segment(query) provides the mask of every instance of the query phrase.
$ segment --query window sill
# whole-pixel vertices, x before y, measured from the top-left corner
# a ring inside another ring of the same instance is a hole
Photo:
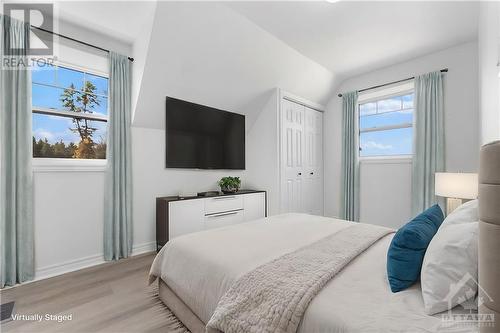
[[[38,173],[45,172],[104,172],[106,168],[106,160],[76,159],[52,158],[33,158],[33,171]]]
[[[412,162],[412,156],[410,155],[399,155],[395,156],[382,156],[364,157],[360,157],[359,160],[360,164],[411,164]]]

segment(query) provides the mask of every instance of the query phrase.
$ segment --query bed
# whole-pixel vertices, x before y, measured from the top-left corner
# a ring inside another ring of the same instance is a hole
[[[318,240],[330,233],[334,233],[353,223],[336,219],[300,214],[284,214],[238,225],[191,234],[172,240],[161,250],[152,266],[151,277],[159,277],[160,297],[192,332],[205,332],[205,327],[215,310],[220,299],[235,281],[245,273],[275,258]],[[307,308],[297,332],[429,332],[438,331],[442,322],[439,316],[424,315],[422,295],[418,284],[400,293],[392,294],[387,283],[386,270],[386,256],[393,232],[382,238],[352,261],[333,278],[327,284],[313,299]]]
[[[158,278],[160,298],[186,326],[191,332],[221,332],[211,325],[218,314],[220,306],[235,289],[250,274],[253,280],[259,277],[252,272],[266,272],[259,269],[279,259],[321,242],[326,238],[339,234],[361,224],[330,218],[300,214],[284,214],[233,226],[185,235],[169,241],[157,255],[150,271],[150,283]],[[380,237],[354,256],[322,285],[320,290],[307,302],[295,329],[282,331],[314,333],[319,332],[470,332],[478,330],[463,325],[449,326],[444,325],[440,314],[432,316],[425,314],[421,289],[418,283],[403,291],[396,293],[390,292],[386,270],[387,251],[394,235],[391,231],[379,229]],[[479,284],[488,291],[490,298],[484,297],[485,303],[480,306],[480,314],[498,314],[499,308],[494,299],[500,298],[500,289],[497,284],[499,274],[498,257],[499,216],[500,180],[498,171],[500,166],[500,141],[484,146],[481,150],[479,197]],[[496,327],[481,327],[481,332],[499,332]],[[240,329],[233,329],[234,332],[247,332]],[[259,301],[260,293],[255,299]]]

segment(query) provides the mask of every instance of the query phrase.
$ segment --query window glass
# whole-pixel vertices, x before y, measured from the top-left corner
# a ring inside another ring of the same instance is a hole
[[[402,128],[400,129],[396,129],[380,131],[366,132],[360,134],[360,156],[379,156],[402,155],[412,155],[412,128]]]
[[[32,93],[33,115],[32,121],[33,137],[33,157],[50,158],[100,159],[106,159],[106,149],[108,94],[108,78],[61,66],[34,68],[32,79]],[[77,117],[78,114],[86,114],[85,118]],[[74,117],[67,111],[74,112]]]
[[[413,106],[414,94],[407,94],[409,95],[402,96],[403,102],[403,109],[406,109],[413,108]]]
[[[99,104],[95,105],[95,106],[92,111],[95,113],[103,115],[107,115],[108,113],[108,98],[99,96],[97,96],[97,101],[98,99]]]
[[[359,105],[360,157],[375,156],[408,155],[412,155],[412,136],[413,114],[413,105],[414,93],[403,94],[384,98]]]
[[[64,90],[60,88],[42,85],[36,83],[32,83],[32,105],[36,107],[43,108],[56,109],[54,110],[60,109],[64,109],[63,104],[60,99],[61,96]]]
[[[377,101],[377,113],[381,113],[399,110],[403,109],[402,108],[402,100],[400,96],[396,97],[394,97],[387,99]]]
[[[82,90],[84,82],[84,73],[82,72],[67,68],[62,67],[58,67],[57,74],[57,86],[67,88],[72,88],[78,90]]]
[[[107,96],[108,94],[108,79],[100,76],[89,74],[85,74],[86,82],[90,82],[95,88],[94,92],[95,94]]]
[[[372,102],[374,103],[367,103],[361,104],[359,108],[360,116],[364,116],[374,114],[376,114],[377,110],[377,107],[376,102]]]
[[[32,81],[36,83],[38,83],[50,85],[55,85],[56,83],[56,69],[53,65],[49,65],[47,66],[33,66],[32,69]]]
[[[409,109],[411,110],[395,111],[378,114],[362,117],[360,117],[360,130],[386,126],[390,126],[408,123],[412,124],[413,118],[413,110]]]
[[[104,159],[106,150],[106,139],[107,129],[106,122],[87,120],[57,116],[33,113],[32,119],[33,125],[33,157],[50,158],[74,158],[97,159]],[[92,135],[87,135],[89,131]]]

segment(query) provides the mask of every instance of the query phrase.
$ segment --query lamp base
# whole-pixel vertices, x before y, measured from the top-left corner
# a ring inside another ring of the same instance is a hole
[[[448,215],[452,212],[462,204],[462,199],[454,198],[447,198],[447,209],[446,214]]]

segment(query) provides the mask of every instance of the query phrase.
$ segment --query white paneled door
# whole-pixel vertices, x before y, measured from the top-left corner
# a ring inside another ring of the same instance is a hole
[[[281,105],[281,212],[298,212],[319,215],[323,214],[322,140],[322,113],[294,102],[283,99]]]
[[[323,149],[322,144],[322,122],[323,114],[320,112],[305,106],[305,157],[304,178],[305,180],[304,185],[305,189],[304,200],[304,211],[307,213],[317,215],[323,215],[323,174],[322,166],[323,162],[322,157],[322,153]]]
[[[303,178],[304,156],[304,107],[300,105],[283,99],[282,108],[282,150],[281,157],[282,171],[281,212],[299,212],[303,211]]]

